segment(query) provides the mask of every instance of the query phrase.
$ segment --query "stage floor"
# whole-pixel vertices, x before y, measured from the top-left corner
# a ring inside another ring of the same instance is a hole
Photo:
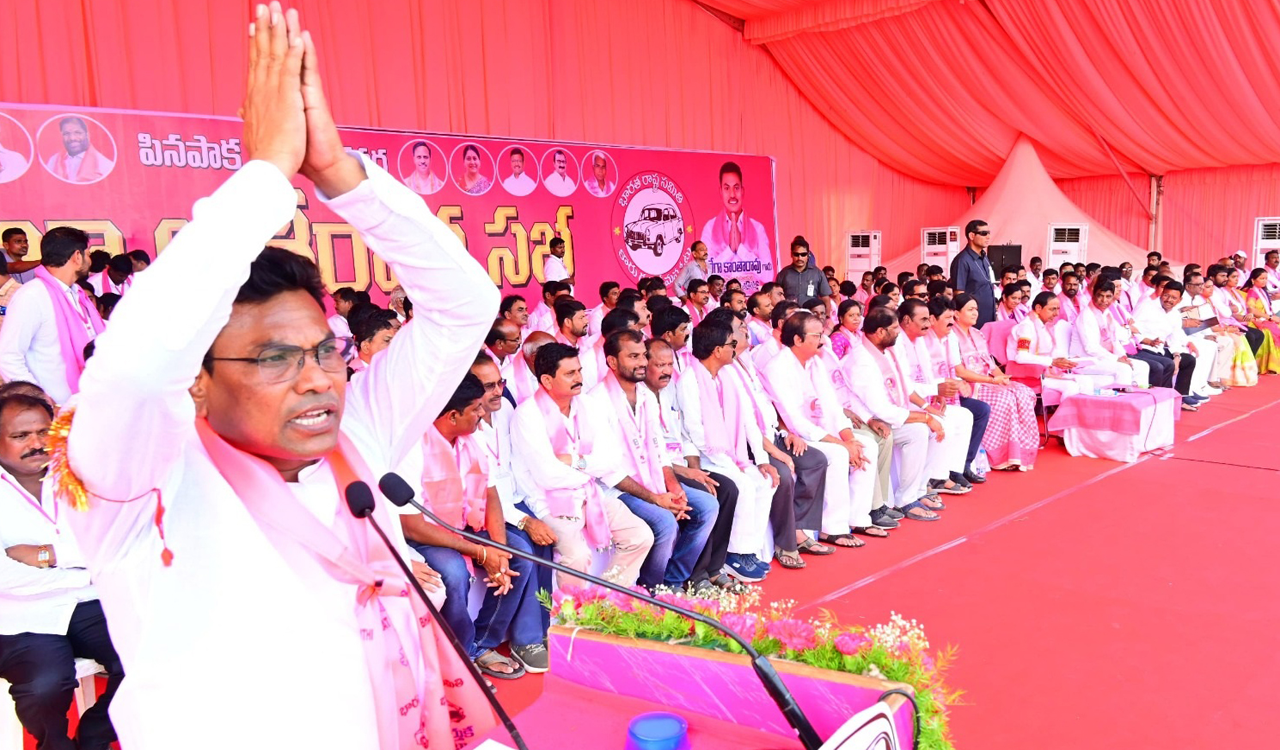
[[[1280,731],[1280,714],[1254,706],[1280,687],[1275,654],[1280,644],[1274,625],[1280,618],[1280,587],[1271,571],[1273,539],[1280,527],[1280,378],[1265,377],[1257,388],[1231,390],[1179,421],[1175,446],[1130,465],[1068,456],[1056,441],[1042,453],[1034,472],[997,474],[971,495],[948,499],[943,522],[910,524],[863,548],[809,561],[806,572],[775,571],[765,586],[765,599],[796,599],[801,614],[816,616],[825,608],[847,623],[885,622],[893,610],[923,622],[934,646],[959,645],[959,656],[950,683],[966,691],[965,704],[953,710],[954,744],[962,750],[1195,747],[1273,748]],[[499,695],[516,713],[540,694],[541,679],[532,676],[499,685]]]
[[[942,522],[910,524],[864,547],[823,558],[808,557],[807,571],[776,571],[765,586],[765,599],[795,599],[800,615],[817,616],[824,608],[850,624],[884,622],[892,610],[923,622],[934,646],[960,646],[951,684],[966,691],[965,704],[953,710],[954,744],[962,750],[1203,747],[1270,748],[1280,734],[1280,713],[1255,705],[1280,689],[1276,652],[1280,650],[1280,587],[1270,568],[1280,520],[1280,377],[1264,377],[1259,387],[1233,390],[1181,419],[1174,447],[1130,465],[1068,456],[1056,441],[1042,453],[1034,472],[993,474],[989,482],[968,496],[949,498]],[[541,695],[543,679],[532,675],[513,682],[498,682],[498,695],[514,716]]]

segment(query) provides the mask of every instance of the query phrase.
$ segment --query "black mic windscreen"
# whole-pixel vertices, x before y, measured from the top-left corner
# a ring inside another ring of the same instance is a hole
[[[373,514],[375,503],[373,493],[369,485],[362,481],[357,481],[346,486],[345,497],[349,510],[355,518],[365,518]]]
[[[387,499],[397,506],[402,507],[408,504],[414,497],[415,493],[411,486],[401,477],[397,473],[390,472],[383,475],[379,481],[379,488]]]

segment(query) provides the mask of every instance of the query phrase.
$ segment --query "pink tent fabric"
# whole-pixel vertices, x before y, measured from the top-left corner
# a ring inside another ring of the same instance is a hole
[[[1112,265],[1141,257],[1145,251],[1109,230],[1070,201],[1047,173],[1029,139],[1023,137],[1018,140],[1003,168],[977,202],[948,224],[962,227],[972,219],[982,219],[990,225],[992,244],[1021,244],[1024,263],[1033,256],[1041,256],[1047,266],[1057,266],[1048,251],[1049,224],[1060,223],[1089,224],[1086,261]],[[895,260],[894,267],[912,268],[918,262],[920,247],[912,253]]]
[[[744,38],[767,47],[798,86],[846,134],[880,160],[904,172],[931,181],[967,185],[988,184],[1020,133],[1034,139],[1053,177],[1074,177],[1131,171],[1158,174],[1179,170],[1280,162],[1280,118],[1270,100],[1280,84],[1280,3],[1227,0],[998,0],[959,2],[955,0],[707,0],[708,4],[744,20]]]

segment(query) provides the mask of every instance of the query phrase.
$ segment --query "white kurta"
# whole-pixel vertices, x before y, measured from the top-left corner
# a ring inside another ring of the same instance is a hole
[[[118,306],[81,381],[77,415],[69,438],[72,466],[91,492],[109,499],[143,498],[127,503],[95,502],[89,512],[70,519],[87,556],[128,676],[110,710],[122,744],[132,750],[293,747],[376,750],[378,742],[373,698],[354,609],[356,586],[336,582],[316,564],[289,564],[244,507],[203,449],[194,429],[195,409],[187,390],[211,344],[228,319],[235,296],[260,250],[295,211],[295,190],[273,165],[249,162],[194,210],[194,217]],[[434,217],[419,197],[365,158],[368,177],[355,190],[327,202],[388,263],[416,305],[417,316],[347,389],[342,428],[376,476],[393,467],[421,438],[471,363],[497,311],[499,293],[449,228]],[[292,488],[296,499],[321,519],[345,512],[327,462],[310,467]],[[153,488],[163,495],[167,541],[175,557],[170,568],[161,564]],[[383,599],[394,622],[410,613],[408,601]],[[386,503],[379,502],[374,516],[384,528],[396,528]]]
[[[48,287],[36,278],[13,292],[4,317],[4,325],[0,329],[0,377],[5,381],[22,380],[36,383],[58,404],[65,404],[72,392],[67,378],[66,367],[59,339],[56,312]],[[73,305],[79,308],[79,296],[72,293],[71,288],[56,281],[59,287],[72,301]]]

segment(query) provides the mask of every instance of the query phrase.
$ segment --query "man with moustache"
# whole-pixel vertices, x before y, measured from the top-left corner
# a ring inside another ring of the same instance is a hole
[[[520,147],[513,147],[509,157],[512,174],[503,180],[502,185],[507,192],[518,197],[526,196],[536,188],[536,184],[525,172],[525,153]]]
[[[6,554],[0,560],[0,678],[8,681],[19,721],[41,747],[53,750],[107,750],[117,737],[107,712],[123,676],[123,668],[110,639],[105,618],[84,559],[66,521],[67,509],[59,508],[51,483],[45,483],[47,461],[46,442],[54,411],[47,402],[20,392],[0,396],[0,514],[0,546]],[[80,717],[76,740],[68,738],[68,714],[77,685],[74,659],[92,659],[107,669],[107,690],[97,703]]]
[[[647,375],[647,357],[643,338],[636,331],[622,330],[612,334],[603,341],[608,371],[601,382],[584,397],[596,422],[597,434],[616,436],[622,465],[632,479],[649,491],[652,499],[646,500],[629,493],[619,493],[619,499],[653,530],[654,544],[640,572],[638,584],[651,590],[660,585],[678,589],[684,586],[705,546],[717,518],[719,506],[707,490],[684,486],[675,473],[671,456],[667,453],[658,400],[643,384]]]
[[[102,179],[114,168],[114,162],[92,146],[86,120],[76,116],[66,116],[59,121],[59,130],[61,134],[64,151],[53,155],[48,159],[45,165],[52,174],[68,182],[77,183],[90,183]]]
[[[560,564],[585,573],[590,568],[595,551],[614,545],[612,564],[602,577],[625,586],[634,585],[654,542],[653,532],[645,522],[633,514],[621,500],[602,491],[604,485],[651,502],[672,502],[670,497],[660,498],[630,477],[622,467],[619,454],[609,435],[598,433],[591,418],[582,412],[590,407],[580,398],[583,388],[578,350],[557,342],[545,344],[537,352],[534,369],[540,387],[517,408],[512,424],[513,464],[516,481],[535,515],[549,527],[557,538],[555,545]],[[575,583],[560,576],[559,584]]]

